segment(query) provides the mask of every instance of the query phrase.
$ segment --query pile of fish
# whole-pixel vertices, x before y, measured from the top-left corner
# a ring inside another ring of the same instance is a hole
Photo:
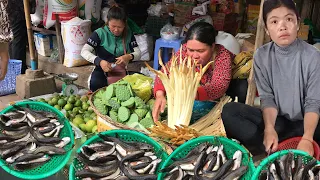
[[[231,180],[238,179],[247,172],[247,166],[241,166],[242,158],[242,153],[239,149],[233,154],[233,158],[227,159],[227,158],[223,150],[223,145],[215,146],[209,143],[202,143],[195,148],[190,151],[184,158],[180,159],[173,159],[174,161],[171,165],[160,171],[166,173],[164,180],[194,180],[192,179],[201,180]]]
[[[59,155],[67,153],[63,147],[67,145],[70,141],[70,137],[59,138],[59,134],[64,125],[60,123],[55,114],[53,113],[42,111],[36,111],[26,107],[22,107],[14,106],[16,110],[0,115],[0,129],[2,130],[0,136],[0,156],[8,165],[13,166],[17,171],[22,171],[35,168],[49,161],[51,157],[50,155]]]
[[[297,156],[297,158],[294,158],[294,155],[291,151],[287,154],[282,156],[278,159],[273,162],[268,166],[267,170],[264,170],[260,173],[259,180],[319,180],[320,178],[320,165],[317,165],[317,160],[313,159],[307,163],[304,163],[303,158],[302,156]]]
[[[80,150],[80,153],[77,154],[77,159],[84,164],[84,168],[82,170],[76,171],[75,175],[79,178],[88,180],[92,179],[117,180],[156,180],[157,176],[156,171],[161,161],[162,160],[155,155],[154,147],[149,144],[141,142],[129,142],[121,140],[117,134],[116,137],[113,137],[101,134],[98,134],[101,140],[88,145],[83,146]]]

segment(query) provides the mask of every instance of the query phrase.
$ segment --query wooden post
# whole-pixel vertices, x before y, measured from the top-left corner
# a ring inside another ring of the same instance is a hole
[[[263,16],[262,11],[263,13],[263,6],[264,0],[261,0],[259,16],[257,27],[256,39],[255,42],[255,50],[259,48],[259,47],[263,45],[264,38],[265,34],[264,29]],[[253,106],[254,104],[254,100],[256,96],[256,85],[254,80],[253,65],[252,66],[248,80],[248,87],[246,99],[246,104]]]
[[[55,25],[56,33],[57,42],[59,54],[59,60],[61,64],[63,64],[64,58],[64,52],[65,50],[63,44],[61,32],[61,26],[58,14],[55,14],[56,21]]]
[[[25,18],[27,30],[28,41],[29,49],[31,64],[31,68],[32,70],[36,70],[38,69],[38,65],[37,61],[38,61],[37,57],[35,55],[35,50],[34,39],[32,27],[31,22],[30,11],[30,7],[29,0],[23,0],[24,6]]]

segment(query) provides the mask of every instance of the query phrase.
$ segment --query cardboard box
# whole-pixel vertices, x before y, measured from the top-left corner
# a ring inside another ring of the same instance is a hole
[[[303,40],[308,40],[309,30],[309,26],[308,25],[300,24],[300,30],[298,32],[298,38],[302,39]]]
[[[248,7],[247,12],[247,16],[246,31],[247,33],[251,33],[256,34],[257,26],[258,21],[259,17],[260,6],[258,5],[253,5],[249,4]]]
[[[57,42],[56,35],[49,34],[51,35],[39,33],[35,32],[37,33],[34,33],[34,38],[36,49],[38,53],[39,54],[43,56],[50,56],[53,50],[53,49],[57,47]]]
[[[229,33],[233,35],[235,35],[238,30],[237,15],[233,13],[229,14],[219,13],[212,13],[212,17],[211,15],[213,21],[213,25],[217,31],[224,31]]]
[[[176,26],[182,26],[189,22],[191,19],[192,21],[192,11],[195,6],[196,5],[181,3],[175,3],[174,6],[174,22]]]

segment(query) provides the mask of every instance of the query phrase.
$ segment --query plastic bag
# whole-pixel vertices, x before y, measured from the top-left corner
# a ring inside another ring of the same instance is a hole
[[[36,3],[36,10],[34,14],[30,14],[32,23],[33,25],[37,26],[41,23],[43,22],[43,16],[44,4],[44,0],[37,0]]]
[[[149,77],[136,73],[134,74],[125,76],[123,79],[131,85],[132,89],[135,93],[135,94],[146,102],[151,98],[152,92],[152,85],[153,79]]]
[[[102,0],[78,0],[79,13],[79,17],[82,19],[91,20],[91,21],[93,24],[98,22],[100,20],[100,16],[101,6]]]
[[[162,4],[161,2],[156,4],[154,5],[155,4],[151,4],[147,11],[149,16],[154,16],[161,17],[161,15],[166,14],[168,11],[167,6]]]
[[[153,49],[153,42],[152,37],[147,35],[148,34],[144,34],[140,35],[135,35],[136,40],[139,48],[141,52],[141,58],[138,60],[135,61],[148,61],[152,59]]]
[[[180,30],[178,27],[175,27],[168,23],[164,26],[162,28],[160,32],[161,37],[166,40],[175,40],[179,38]]]

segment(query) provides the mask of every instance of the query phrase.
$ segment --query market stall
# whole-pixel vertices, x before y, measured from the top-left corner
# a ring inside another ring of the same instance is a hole
[[[290,139],[279,144],[277,152],[264,155],[261,163],[253,161],[252,153],[236,140],[228,138],[221,115],[224,105],[230,102],[237,102],[237,98],[233,99],[227,95],[218,98],[208,113],[192,122],[191,118],[199,84],[204,73],[212,67],[213,61],[202,67],[190,57],[183,59],[168,51],[162,50],[163,54],[170,55],[171,63],[166,65],[168,57],[157,54],[158,64],[162,67],[162,71],[145,63],[146,68],[139,73],[128,74],[120,80],[93,92],[89,92],[74,84],[76,74],[51,74],[64,81],[62,92],[38,96],[13,103],[0,112],[0,165],[5,171],[14,176],[27,179],[43,179],[64,170],[68,172],[69,179],[172,179],[267,179],[271,176],[275,179],[311,179],[319,176],[319,155],[320,149],[317,143],[313,142],[315,154],[313,158],[304,152],[295,150],[300,139]],[[236,14],[244,13],[240,8],[233,7],[240,3],[231,1],[227,3],[198,1],[198,7],[194,1],[173,3],[169,1],[161,4],[153,4],[149,10],[150,16],[146,18],[146,34],[135,35],[143,40],[139,47],[145,54],[145,61],[153,58],[147,46],[148,38],[153,37],[156,44],[156,39],[168,37],[167,41],[173,41],[184,35],[193,22],[210,20],[214,27],[234,35],[239,31]],[[65,13],[68,18],[49,12],[50,18],[43,24],[48,27],[55,25],[58,41],[60,60],[67,67],[82,66],[90,63],[80,56],[80,51],[91,33],[92,23],[97,23],[101,13],[91,14],[87,7],[97,7],[86,2],[69,1],[65,0],[59,5],[71,8],[73,12]],[[256,95],[256,87],[253,78],[253,52],[266,42],[262,15],[263,0],[260,5],[252,6],[250,11],[259,7],[257,25],[247,25],[257,34],[252,45],[247,40],[236,55],[233,61],[232,78],[237,79],[248,79],[249,83],[246,104],[253,106]],[[154,88],[154,80],[156,76],[162,81],[167,97],[166,107],[159,115],[158,121],[154,121],[152,113],[155,101]],[[26,10],[30,53],[35,52],[30,15]],[[176,27],[170,26],[166,32],[160,29],[170,20],[174,22]],[[161,28],[154,29],[151,19],[161,24]],[[170,12],[175,12],[173,19],[167,16]],[[50,0],[45,0],[45,6],[52,5]],[[36,62],[36,56],[32,53],[30,58]],[[25,9],[29,9],[27,0],[25,0]],[[72,7],[76,7],[80,12],[75,13]],[[142,13],[134,16],[146,17]],[[171,10],[162,9],[174,6]],[[202,16],[208,13],[210,18]],[[40,35],[35,38],[45,39]],[[37,70],[34,63],[32,69]],[[134,21],[132,27],[136,27]]]

